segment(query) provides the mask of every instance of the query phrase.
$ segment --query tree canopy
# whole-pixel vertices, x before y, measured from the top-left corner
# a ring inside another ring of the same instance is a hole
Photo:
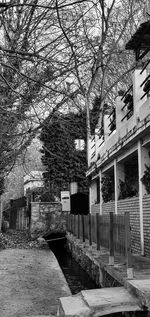
[[[125,44],[140,22],[143,16],[143,9],[146,2],[138,0],[85,0],[45,0],[17,0],[2,0],[0,4],[0,30],[1,34],[0,49],[0,87],[1,97],[0,108],[1,112],[0,125],[0,143],[1,147],[0,160],[0,171],[1,175],[13,165],[16,158],[33,139],[38,129],[45,125],[46,117],[52,118],[58,110],[65,112],[67,108],[80,110],[87,109],[86,117],[87,135],[91,135],[89,114],[95,97],[99,97],[101,113],[105,102],[111,105],[119,87],[126,86],[130,80],[129,73],[133,66],[133,56],[124,50]]]

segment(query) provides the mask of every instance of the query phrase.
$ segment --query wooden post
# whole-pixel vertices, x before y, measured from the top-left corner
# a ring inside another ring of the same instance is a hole
[[[78,213],[78,239],[80,239],[80,215]]]
[[[76,232],[76,236],[78,239],[78,215],[75,216]]]
[[[71,232],[71,213],[70,216],[70,222],[69,220],[70,224],[70,234]]]
[[[22,213],[22,230],[24,230],[24,208],[23,206]]]
[[[130,216],[129,212],[125,212],[125,244],[126,252],[127,268],[127,278],[129,279],[133,279],[133,267],[132,262],[131,245],[131,241],[130,224]]]
[[[91,215],[89,212],[89,245],[92,246],[92,240],[91,227]]]
[[[75,213],[73,216],[73,231],[75,237]]]
[[[65,213],[66,217],[66,231],[68,231],[68,213]]]
[[[73,230],[74,226],[73,225],[73,219],[74,221],[73,216],[74,216],[73,213],[71,217],[72,219],[71,223],[72,221],[72,233],[73,235]]]
[[[71,213],[71,235],[73,232],[73,215]]]
[[[70,233],[70,214],[68,212],[68,230]]]
[[[100,234],[99,229],[100,231],[99,222],[100,224],[99,219],[99,215],[100,214],[96,213],[96,226],[97,240],[97,250],[100,250]]]
[[[68,228],[67,226],[67,231],[70,232],[70,213],[68,211],[67,215],[68,219],[68,226],[67,224]]]
[[[82,234],[83,242],[85,242],[85,234],[84,221],[84,216],[83,214],[81,220],[82,218],[82,233],[83,235]]]
[[[110,212],[109,215],[110,215],[109,226],[110,224],[109,229],[109,265],[114,265],[114,243],[113,239],[114,241],[113,236],[113,212]]]

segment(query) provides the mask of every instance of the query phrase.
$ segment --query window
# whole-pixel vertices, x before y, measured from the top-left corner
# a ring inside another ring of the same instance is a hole
[[[75,139],[74,144],[75,144],[75,148],[76,150],[80,150],[80,151],[84,150],[85,146],[85,142],[84,139]]]

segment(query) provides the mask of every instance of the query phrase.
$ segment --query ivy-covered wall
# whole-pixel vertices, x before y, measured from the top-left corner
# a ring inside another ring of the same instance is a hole
[[[55,113],[52,118],[47,118],[44,126],[41,132],[40,138],[43,143],[42,157],[42,161],[45,167],[46,171],[43,175],[45,180],[45,187],[49,190],[55,195],[60,197],[60,190],[68,190],[69,183],[73,182],[77,182],[79,191],[86,193],[88,192],[88,181],[86,177],[87,164],[86,153],[86,114],[81,112],[82,113],[73,113],[65,114]],[[85,144],[85,147],[81,149],[76,148],[75,144],[75,140],[83,140]]]

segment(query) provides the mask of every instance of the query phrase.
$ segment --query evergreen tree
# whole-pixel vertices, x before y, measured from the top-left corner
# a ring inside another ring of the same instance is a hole
[[[75,139],[80,139],[85,141],[86,137],[86,117],[85,113],[71,113],[64,115],[65,114],[56,113],[53,117],[53,119],[47,119],[42,129],[40,138],[43,143],[42,155],[42,161],[46,168],[46,172],[44,174],[45,188],[51,192],[51,194],[60,196],[60,190],[65,190],[69,188],[69,183],[74,181],[78,183],[79,190],[85,193],[88,191],[87,180],[85,174],[87,169],[86,156],[86,145],[83,150],[76,149],[75,144]],[[52,199],[52,196],[49,198]]]

